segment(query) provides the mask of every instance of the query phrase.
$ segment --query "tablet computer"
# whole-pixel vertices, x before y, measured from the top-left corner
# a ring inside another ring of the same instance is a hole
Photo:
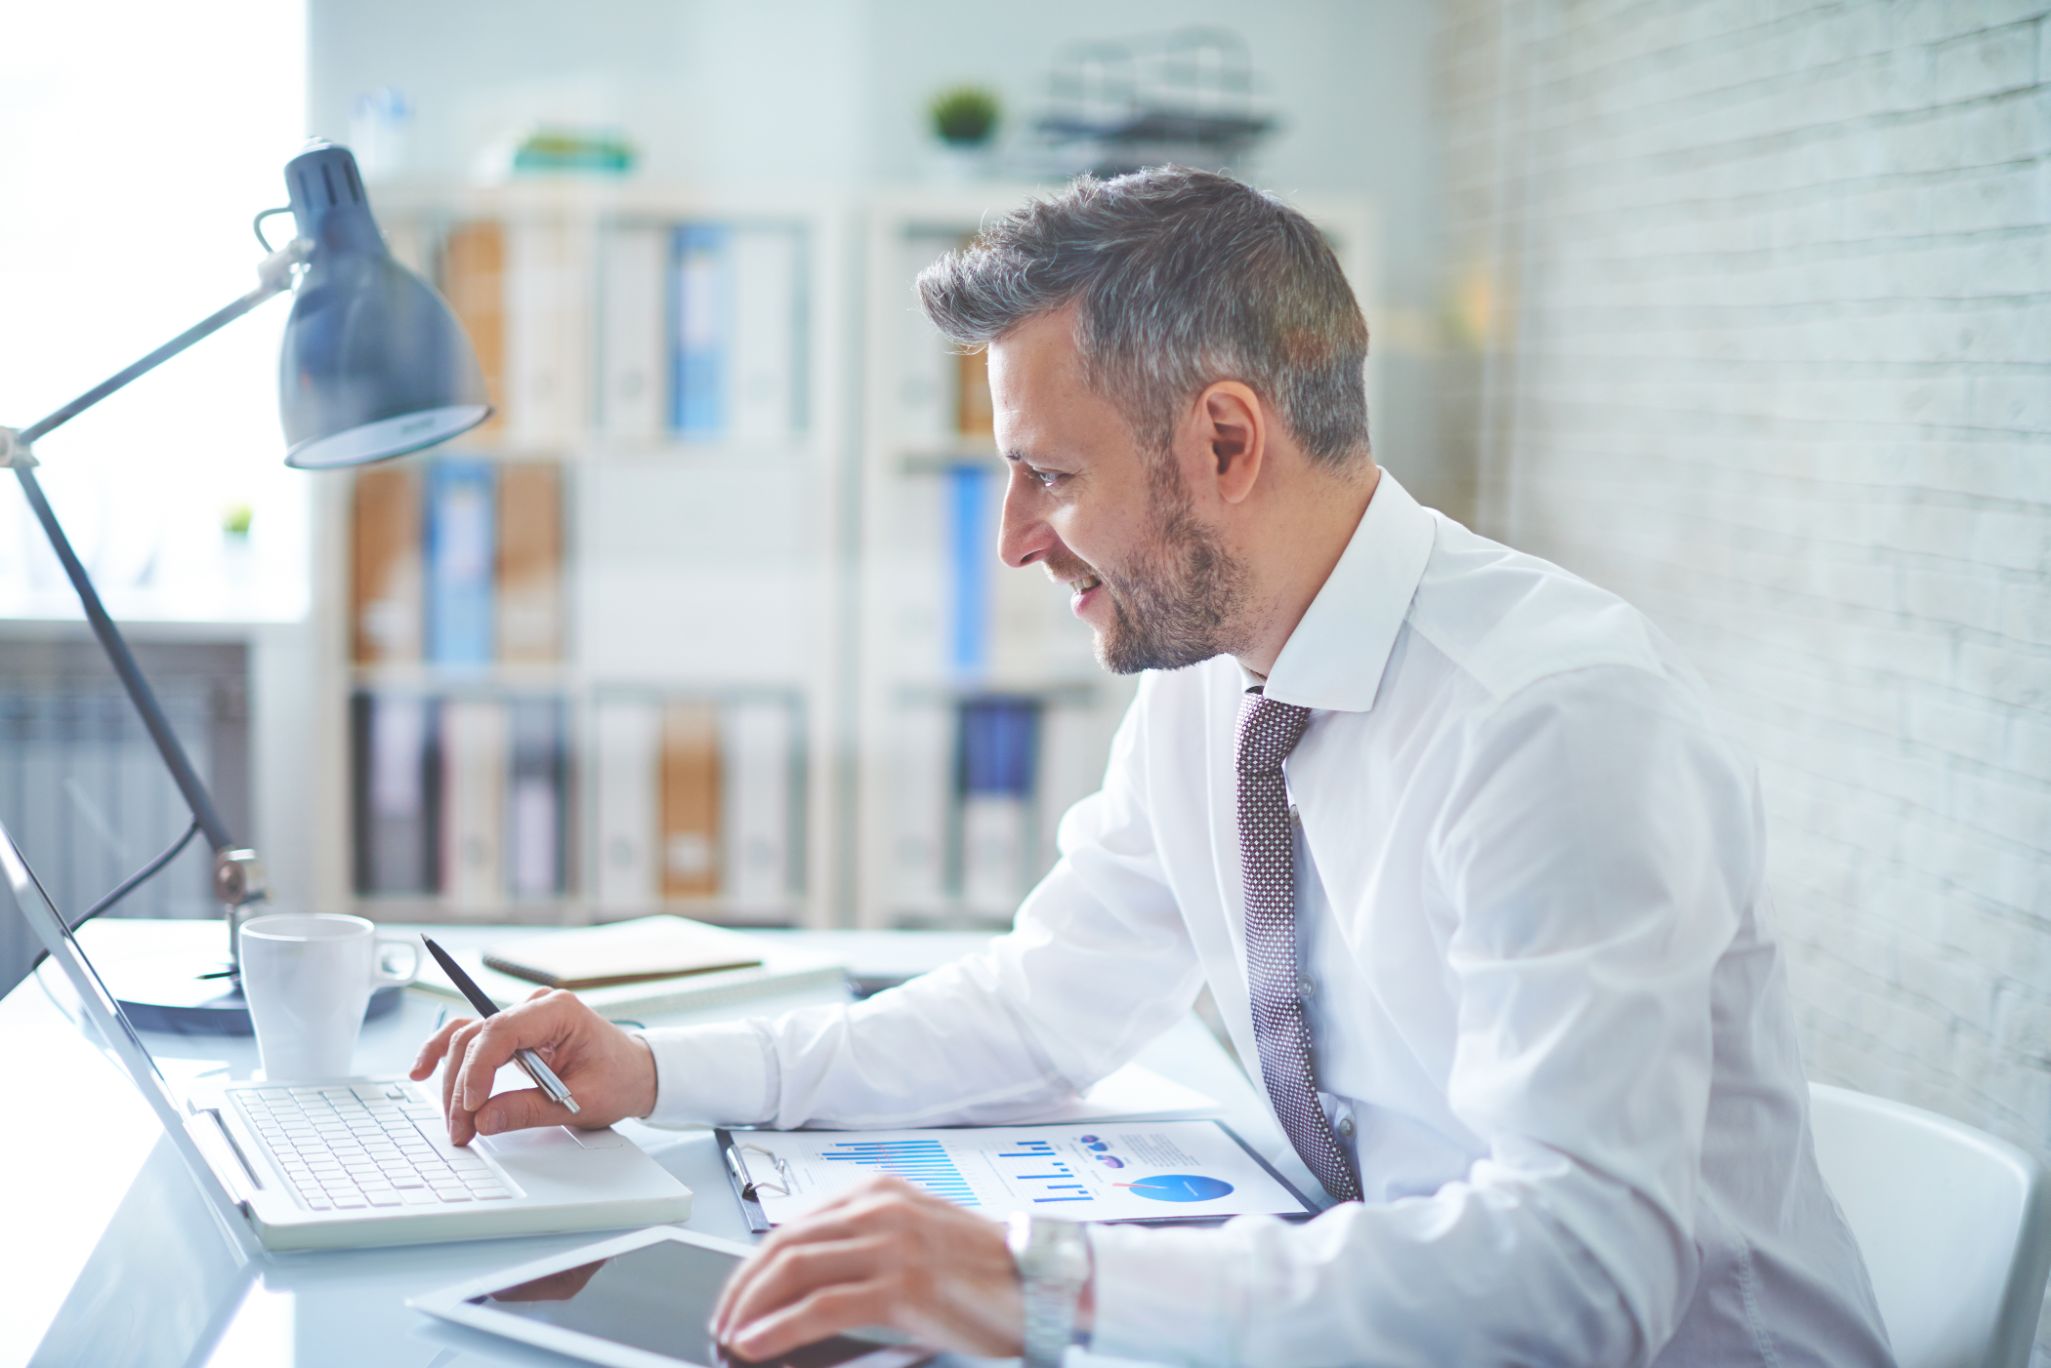
[[[713,1342],[708,1326],[721,1286],[752,1247],[663,1226],[623,1235],[410,1299],[407,1305],[434,1316],[595,1363],[625,1368],[723,1368],[744,1363]],[[910,1368],[934,1358],[933,1350],[838,1335],[764,1363],[775,1368]]]

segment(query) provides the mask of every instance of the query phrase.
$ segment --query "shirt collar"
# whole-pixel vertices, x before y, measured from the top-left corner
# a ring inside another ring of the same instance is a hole
[[[1267,697],[1319,710],[1366,712],[1372,708],[1398,632],[1407,615],[1435,538],[1434,515],[1419,504],[1384,467],[1372,498],[1340,558],[1283,647],[1264,685]],[[1263,682],[1241,668],[1243,682],[1247,687]]]

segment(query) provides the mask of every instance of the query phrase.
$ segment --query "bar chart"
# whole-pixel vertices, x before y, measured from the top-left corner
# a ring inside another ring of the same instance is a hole
[[[995,1156],[1002,1174],[1034,1204],[1093,1201],[1089,1188],[1077,1180],[1069,1165],[1058,1157],[1058,1152],[1052,1142],[1037,1138],[1012,1139],[1008,1149],[998,1151]]]
[[[823,1147],[819,1156],[824,1162],[846,1164],[892,1174],[957,1204],[970,1207],[981,1205],[975,1192],[939,1139],[903,1139],[870,1141],[843,1141]]]

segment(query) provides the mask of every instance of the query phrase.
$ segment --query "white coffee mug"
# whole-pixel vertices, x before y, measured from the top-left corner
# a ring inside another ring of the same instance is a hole
[[[373,987],[411,983],[419,971],[421,956],[417,941],[377,936],[374,924],[361,917],[338,914],[273,914],[252,918],[239,931],[241,985],[254,1024],[265,1076],[272,1080],[332,1079],[349,1076],[355,1044]],[[386,949],[409,951],[411,964],[402,974],[384,968]]]

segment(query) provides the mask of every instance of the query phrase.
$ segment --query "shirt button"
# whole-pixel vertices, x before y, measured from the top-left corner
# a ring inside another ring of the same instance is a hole
[[[1297,982],[1297,989],[1301,998],[1307,1000],[1315,997],[1317,990],[1317,983],[1309,974],[1301,974]]]
[[[1344,1138],[1351,1139],[1355,1133],[1355,1125],[1353,1120],[1349,1115],[1340,1119],[1336,1128],[1338,1134]]]

